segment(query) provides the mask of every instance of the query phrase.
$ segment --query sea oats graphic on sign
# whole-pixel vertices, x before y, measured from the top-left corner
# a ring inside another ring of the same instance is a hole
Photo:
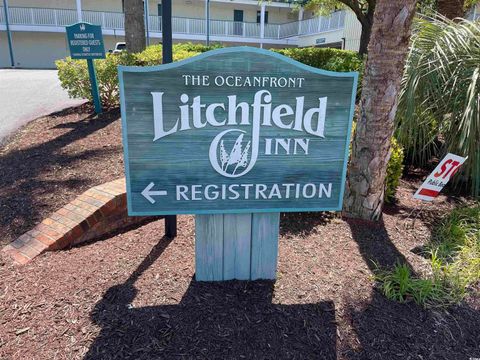
[[[228,162],[229,157],[225,149],[224,145],[224,141],[222,139],[220,147],[220,158],[222,170],[225,170],[225,166]]]
[[[229,155],[225,148],[223,140],[221,141],[220,148],[220,159],[222,166],[223,171],[227,172],[229,165],[236,165],[229,173],[234,175],[238,168],[241,167],[245,168],[248,164],[248,154],[251,144],[249,140],[244,149],[242,145],[243,141],[244,134],[240,134],[236,140]]]

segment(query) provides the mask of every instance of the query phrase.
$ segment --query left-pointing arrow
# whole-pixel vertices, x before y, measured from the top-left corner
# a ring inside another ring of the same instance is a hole
[[[151,189],[155,186],[154,182],[151,182],[150,184],[146,186],[146,187],[142,192],[141,194],[152,204],[153,204],[156,202],[153,198],[152,196],[163,196],[167,195],[167,191],[159,190],[161,191],[154,191]]]

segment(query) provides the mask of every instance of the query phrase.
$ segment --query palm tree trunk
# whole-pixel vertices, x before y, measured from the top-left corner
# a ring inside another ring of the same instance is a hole
[[[412,21],[415,11],[417,0],[377,0],[369,46],[360,106],[360,114],[353,143],[344,202],[344,214],[349,217],[376,220],[380,219],[384,200],[386,170],[390,155],[390,143],[394,128],[394,123],[402,75],[408,50]]]
[[[458,17],[463,17],[464,15],[464,0],[438,0],[437,7],[438,12],[449,19],[454,19]]]
[[[126,45],[127,51],[132,52],[140,52],[144,50],[146,45],[144,15],[143,0],[125,0],[124,4],[125,14],[125,33]]]

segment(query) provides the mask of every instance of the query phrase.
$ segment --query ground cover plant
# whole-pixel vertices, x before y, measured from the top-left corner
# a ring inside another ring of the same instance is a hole
[[[384,295],[389,299],[401,302],[413,301],[424,307],[443,307],[458,303],[463,300],[469,291],[478,293],[480,281],[480,203],[472,206],[457,208],[443,218],[433,232],[431,241],[422,250],[422,254],[430,260],[431,272],[424,277],[413,273],[409,266],[404,263],[396,263],[392,270],[381,269],[377,270],[376,278]]]

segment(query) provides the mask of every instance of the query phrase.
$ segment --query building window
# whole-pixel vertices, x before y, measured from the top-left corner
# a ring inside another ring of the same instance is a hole
[[[163,15],[162,4],[160,3],[158,3],[157,8],[158,12],[158,16],[161,17]]]
[[[257,12],[257,23],[260,23],[261,21],[261,12],[259,9]],[[265,11],[265,22],[267,25],[268,21],[268,11]]]

